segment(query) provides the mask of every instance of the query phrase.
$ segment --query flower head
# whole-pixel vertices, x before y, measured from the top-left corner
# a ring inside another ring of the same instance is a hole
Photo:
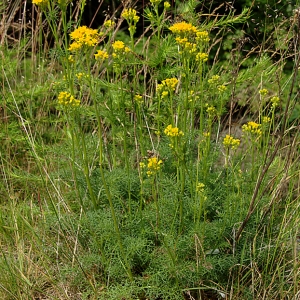
[[[275,108],[279,105],[280,98],[276,96],[275,96],[270,99],[270,100],[272,104],[272,108],[274,109]]]
[[[96,45],[100,36],[97,30],[95,29],[91,29],[86,26],[80,26],[71,33],[70,36],[73,41],[69,47],[70,52],[71,51],[76,51],[80,49],[85,46],[92,47]]]
[[[180,23],[176,23],[170,27],[169,28],[170,31],[172,31],[172,33],[183,36],[187,36],[196,34],[197,32],[197,28],[191,24],[190,23],[182,22],[178,22]]]
[[[261,136],[262,133],[261,128],[261,124],[256,123],[256,122],[251,121],[247,123],[242,126],[242,130],[243,132],[247,132],[253,135]]]
[[[100,61],[108,58],[109,57],[108,53],[104,50],[98,50],[96,54],[94,55],[96,60],[99,60]]]
[[[227,87],[224,85],[218,85],[217,88],[220,93],[226,91]]]
[[[80,80],[83,78],[88,78],[89,76],[90,75],[80,72],[78,73],[75,74],[75,75],[79,81]]]
[[[234,150],[235,149],[240,145],[240,141],[239,139],[235,139],[231,136],[230,135],[226,135],[223,141],[223,143],[224,147],[229,149],[230,148]]]
[[[208,32],[206,31],[197,31],[196,34],[196,39],[198,42],[207,43],[210,41]]]
[[[80,100],[75,99],[75,97],[69,93],[67,92],[60,92],[58,96],[58,104],[68,107],[76,107],[80,105]]]
[[[174,92],[176,87],[178,83],[178,79],[176,78],[169,78],[162,81],[160,85],[159,83],[157,87],[157,92],[161,94],[164,98],[165,97],[170,93],[168,92]]]
[[[128,9],[124,9],[123,13],[120,15],[125,19],[126,19],[128,23],[132,23],[132,21],[135,25],[139,20],[140,18],[141,17],[137,16],[137,11],[134,9],[130,8]]]
[[[112,45],[113,51],[114,49],[113,57],[115,58],[119,58],[126,53],[130,52],[131,51],[130,48],[126,47],[124,43],[125,42],[119,41],[115,41]]]
[[[268,94],[268,90],[266,89],[261,89],[259,92],[260,95],[262,96],[266,96]]]
[[[201,183],[198,183],[196,186],[196,191],[199,193],[203,193],[204,192],[205,184]]]
[[[164,8],[166,9],[170,8],[171,4],[169,2],[165,1],[164,4]]]
[[[209,80],[208,78],[208,83],[211,85],[217,84],[220,80],[220,76],[218,75],[213,75]]]
[[[143,103],[143,98],[140,94],[136,94],[134,97],[134,100],[139,104]]]
[[[68,60],[70,63],[75,63],[75,61],[73,55],[69,55]]]
[[[207,107],[206,111],[209,117],[210,118],[214,117],[217,113],[217,111],[215,107],[213,106],[211,106],[207,105]]]
[[[196,61],[201,62],[206,62],[208,59],[208,54],[206,53],[199,52],[196,56]]]
[[[172,127],[172,125],[168,125],[164,131],[165,134],[170,137],[175,137],[182,136],[185,134],[181,131],[176,127]]]
[[[113,46],[114,51],[119,52],[117,51],[122,51],[125,47],[125,46],[124,42],[120,41],[116,41],[112,44],[112,48]]]
[[[40,6],[47,5],[49,1],[47,0],[32,0],[32,3],[38,6]]]
[[[150,157],[152,158],[148,158],[147,169],[148,169],[146,173],[147,173],[148,176],[155,175],[160,169],[163,162],[156,157]]]
[[[115,24],[115,22],[111,20],[106,20],[108,21],[105,21],[103,25],[105,26],[103,27],[109,28],[113,27]]]
[[[262,119],[262,123],[264,124],[268,124],[271,120],[271,118],[267,116],[264,116]]]

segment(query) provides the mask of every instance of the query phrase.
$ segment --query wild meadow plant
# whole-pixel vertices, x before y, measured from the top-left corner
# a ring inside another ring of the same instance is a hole
[[[5,200],[1,211],[2,250],[0,283],[3,299],[35,299],[43,297],[63,299],[296,299],[299,295],[299,257],[297,224],[299,220],[299,171],[297,167],[299,136],[297,121],[287,125],[297,100],[297,74],[299,66],[299,49],[293,53],[295,64],[293,72],[274,88],[280,70],[267,56],[258,56],[246,71],[218,61],[214,48],[223,41],[219,37],[228,27],[247,22],[251,11],[245,8],[240,15],[229,14],[225,17],[198,21],[201,14],[176,15],[177,9],[172,3],[151,0],[143,15],[126,2],[118,20],[107,18],[98,30],[80,24],[85,2],[80,0],[75,9],[80,17],[73,22],[71,1],[33,0],[37,10],[43,15],[54,38],[51,60],[60,66],[61,73],[52,72],[53,81],[49,87],[48,110],[54,110],[58,126],[56,139],[48,146],[26,120],[3,62],[3,81],[10,93],[4,92],[7,102],[18,117],[27,146],[37,167],[32,174],[28,171],[27,180],[40,180],[38,193],[29,187],[24,202],[16,198],[11,180],[22,177],[10,163],[12,159],[1,153],[2,172],[9,205]],[[234,120],[234,105],[239,105],[235,95],[242,93],[244,84],[252,84],[255,92],[247,96],[259,109],[248,111],[246,119]],[[138,38],[140,15],[149,26]],[[126,37],[119,29],[124,20],[130,34]],[[196,1],[189,1],[190,8],[196,8]],[[238,123],[239,131],[234,131],[233,121]],[[282,64],[289,55],[282,55]],[[255,81],[259,70],[260,82]]]

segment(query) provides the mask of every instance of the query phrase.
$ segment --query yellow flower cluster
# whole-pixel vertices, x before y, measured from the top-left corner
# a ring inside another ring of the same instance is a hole
[[[218,85],[217,88],[219,92],[223,92],[226,91],[227,87],[224,85]]]
[[[218,75],[213,75],[209,80],[208,78],[208,83],[211,85],[217,84],[220,80],[220,76]]]
[[[208,55],[207,53],[203,53],[201,52],[197,54],[196,57],[196,61],[201,62],[206,62],[208,59]]]
[[[168,136],[173,137],[182,136],[185,134],[181,131],[178,131],[180,130],[176,127],[172,127],[172,125],[168,125],[166,129],[165,128],[164,133]]]
[[[170,3],[166,1],[165,3],[164,1],[164,8],[166,9],[170,8],[171,4]]]
[[[220,76],[218,75],[213,75],[209,80],[208,78],[208,83],[211,87],[212,86],[217,89],[220,93],[225,91],[228,88],[223,84],[219,85],[220,81]]]
[[[81,72],[78,73],[74,75],[76,76],[78,80],[81,80],[83,78],[89,78],[89,75]]]
[[[199,193],[203,193],[204,191],[205,184],[201,183],[198,183],[196,187],[196,191]]]
[[[270,99],[270,100],[272,104],[272,108],[274,109],[275,108],[279,105],[280,98],[276,96],[275,96]]]
[[[91,47],[96,45],[98,42],[100,36],[97,30],[95,29],[91,29],[86,26],[80,26],[71,33],[70,36],[73,41],[70,46],[68,50],[72,52],[80,49],[85,46]]]
[[[199,97],[195,92],[194,90],[190,90],[188,96],[188,101],[191,102],[195,101],[199,99]]]
[[[108,53],[104,50],[98,50],[96,54],[94,55],[96,60],[99,60],[100,61],[108,58],[109,57]]]
[[[259,136],[262,134],[261,128],[261,124],[256,123],[256,122],[251,121],[247,123],[242,126],[242,131],[245,132],[246,132]]]
[[[185,51],[189,53],[195,53],[197,50],[197,45],[194,43],[189,42],[187,38],[184,38],[176,37],[176,39],[175,39],[178,45],[180,45],[183,49],[183,51]]]
[[[134,96],[134,100],[138,103],[140,104],[143,103],[143,97],[141,95],[137,94]]]
[[[208,106],[207,104],[207,108],[206,111],[210,118],[216,115],[217,112],[215,107],[213,106]]]
[[[131,51],[130,48],[126,47],[125,46],[124,42],[120,41],[115,41],[112,45],[114,52],[113,54],[112,54],[114,58],[118,58],[121,56],[119,55],[124,55],[124,54],[129,52]]]
[[[49,1],[47,0],[32,0],[32,3],[36,5],[40,6],[48,4]]]
[[[80,100],[74,99],[76,98],[69,93],[67,92],[60,92],[58,98],[58,104],[70,107],[76,107],[80,105]]]
[[[262,96],[266,96],[268,94],[268,90],[266,89],[261,89],[259,92],[260,95]]]
[[[71,64],[75,63],[75,61],[73,55],[69,55],[68,60]]]
[[[152,158],[148,158],[147,168],[147,172],[146,173],[148,176],[155,175],[160,169],[163,162],[156,157],[150,157]],[[145,163],[141,162],[140,165],[141,168],[146,168]]]
[[[128,23],[134,22],[135,24],[139,21],[140,17],[138,16],[137,15],[137,11],[133,9],[129,8],[130,9],[124,9],[123,13],[120,15],[125,19],[126,19]]]
[[[240,145],[240,141],[239,139],[235,139],[231,136],[230,135],[226,135],[223,141],[223,146],[224,144],[225,148],[230,148],[234,150],[235,149]]]
[[[271,118],[267,116],[264,116],[262,119],[262,123],[265,124],[269,123],[271,120]]]
[[[183,22],[178,22],[180,23],[176,23],[170,27],[169,28],[170,31],[175,34],[184,36],[188,35],[192,35],[197,33],[197,29],[196,27],[189,23]]]
[[[166,89],[173,92],[175,89],[178,83],[178,79],[176,78],[169,78],[164,80],[163,80],[161,84],[158,84],[157,88],[157,92],[162,93],[162,96],[164,92],[167,92]],[[165,96],[169,94],[167,93],[166,93]]]
[[[109,28],[113,27],[115,24],[115,22],[111,20],[106,20],[108,21],[105,21],[103,25],[105,26],[103,27]]]
[[[197,31],[196,34],[196,40],[200,42],[208,43],[210,41],[208,32],[206,31]]]

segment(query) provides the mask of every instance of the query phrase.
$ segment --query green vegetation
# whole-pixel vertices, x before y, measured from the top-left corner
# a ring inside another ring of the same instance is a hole
[[[129,0],[114,13],[118,18],[107,15],[103,24],[98,30],[81,25],[86,0],[71,4],[68,0],[33,0],[33,18],[29,25],[24,18],[17,31],[13,31],[13,16],[22,2],[1,2],[1,54],[0,153],[1,168],[0,195],[0,299],[154,299],[296,299],[300,296],[299,231],[300,209],[299,194],[299,117],[300,9],[290,10],[290,19],[277,18],[266,29],[262,44],[247,51],[248,41],[239,30],[230,37],[227,32],[240,28],[251,19],[251,6],[237,13],[231,7],[224,16],[216,10],[202,16],[198,1],[188,0],[184,5],[152,0],[140,13]],[[144,26],[140,36],[138,25]]]

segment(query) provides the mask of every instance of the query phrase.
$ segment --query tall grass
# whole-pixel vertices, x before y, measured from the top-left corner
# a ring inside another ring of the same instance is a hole
[[[296,9],[288,21],[278,21],[272,28],[272,39],[265,39],[260,46],[264,52],[248,48],[249,38],[236,38],[232,51],[224,53],[227,30],[247,24],[251,17],[251,10],[247,7],[238,15],[232,8],[226,16],[218,16],[218,9],[201,17],[196,0],[177,6],[173,3],[152,0],[142,12],[136,11],[129,1],[107,18],[99,29],[81,26],[85,0],[73,5],[67,1],[33,1],[33,20],[29,26],[25,16],[15,37],[9,30],[17,7],[12,4],[1,7],[1,70],[2,94],[1,111],[1,219],[0,297],[7,299],[299,299],[299,117],[298,88],[300,15]],[[223,61],[219,55],[222,51],[229,59]],[[284,40],[291,47],[282,47],[280,40]],[[284,67],[293,61],[292,70]]]

